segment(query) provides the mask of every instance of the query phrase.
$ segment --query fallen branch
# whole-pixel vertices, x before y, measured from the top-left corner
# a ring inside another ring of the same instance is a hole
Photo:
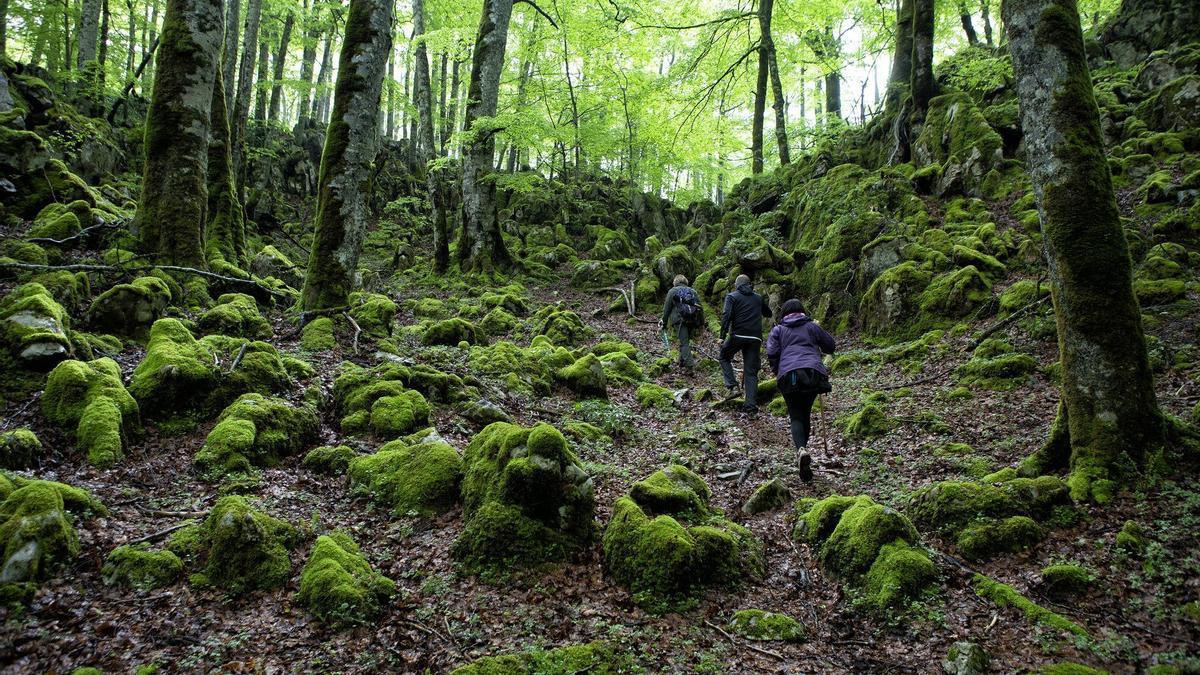
[[[150,265],[152,269],[189,274],[248,288],[280,298],[291,299],[288,295],[257,283],[253,280],[227,276],[194,268],[170,265]],[[0,269],[20,269],[34,271],[77,271],[130,273],[127,268],[105,265],[87,264],[48,265],[31,263],[9,262],[0,263]]]
[[[78,233],[74,235],[60,240],[47,237],[37,237],[26,239],[31,243],[56,245],[60,246],[72,243],[77,240],[81,240],[93,231],[103,229],[112,229],[117,228],[125,224],[126,220],[120,221],[104,222],[93,225],[83,229]]]
[[[344,312],[343,314],[347,320],[351,323],[355,330],[353,338],[353,348],[355,355],[359,355],[359,336],[361,333],[361,328],[348,312]]]
[[[705,624],[716,630],[726,637],[734,646],[745,646],[751,650],[763,655],[768,656],[777,660],[784,660],[783,655],[773,651],[761,648],[749,643],[742,645],[729,633],[717,625],[705,619]]]
[[[128,98],[137,82],[139,82],[143,72],[154,55],[159,45],[161,35],[157,35],[123,90],[122,93],[113,104],[107,116],[107,121],[112,124],[118,111],[122,105],[125,105]]]
[[[632,298],[632,291],[627,291],[620,287],[606,287],[597,290],[596,292],[614,291],[620,294],[626,305],[628,316],[635,316],[635,312]]]
[[[1003,320],[986,329],[975,338],[968,346],[966,351],[971,352],[976,348],[988,337],[998,331],[1010,325],[1035,308],[1050,300],[1051,296],[1047,295],[1037,299],[1014,312]]]
[[[187,527],[193,524],[194,520],[190,519],[186,521],[173,526],[127,542],[127,545],[132,545],[153,540],[159,538],[177,530]]]
[[[226,373],[228,374],[233,372],[238,367],[244,356],[251,341],[247,340],[242,344],[229,369]]]

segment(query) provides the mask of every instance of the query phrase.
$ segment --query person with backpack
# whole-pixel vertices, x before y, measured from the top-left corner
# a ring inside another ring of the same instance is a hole
[[[694,366],[694,360],[691,354],[690,339],[704,326],[703,311],[698,294],[688,286],[689,281],[683,274],[677,274],[673,280],[673,287],[668,291],[659,325],[660,332],[668,327],[677,332],[679,340],[679,365],[690,371]]]
[[[776,376],[779,390],[787,405],[792,441],[799,455],[799,470],[801,479],[805,482],[812,481],[811,457],[807,451],[811,428],[811,410],[816,397],[831,390],[828,371],[822,360],[822,354],[833,354],[836,348],[835,339],[807,314],[800,299],[788,299],[781,307],[782,320],[769,333],[766,350],[769,364]]]
[[[772,315],[765,299],[754,291],[751,281],[747,275],[742,274],[735,278],[735,291],[728,294],[725,299],[721,325],[720,339],[722,343],[719,361],[730,399],[738,394],[737,381],[732,364],[733,356],[741,351],[743,361],[743,381],[745,396],[743,412],[750,414],[757,412],[757,385],[760,366],[763,326],[762,319]]]

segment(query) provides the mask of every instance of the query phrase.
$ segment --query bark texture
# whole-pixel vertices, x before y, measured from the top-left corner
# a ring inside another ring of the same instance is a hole
[[[1162,445],[1164,434],[1145,346],[1139,307],[1133,292],[1131,262],[1111,183],[1075,0],[1007,0],[1001,9],[1011,50],[1030,175],[1041,220],[1056,315],[1062,372],[1062,405],[1055,435],[1069,439],[1070,486],[1074,499],[1104,501],[1111,497],[1118,481]],[[1025,467],[1046,471],[1065,458],[1062,441],[1050,444]]]
[[[773,0],[761,0],[759,4],[758,19],[760,30],[760,39],[758,47],[758,64],[753,107],[751,144],[752,164],[752,174],[761,174],[764,169],[764,137],[765,113],[769,67],[769,55],[768,50],[770,18],[768,13]]]
[[[495,267],[511,267],[512,260],[500,233],[497,219],[494,183],[486,178],[492,172],[496,130],[491,119],[496,114],[501,73],[503,66],[513,0],[484,0],[480,25],[474,49],[464,120],[468,138],[463,154],[462,213],[462,230],[458,251],[460,265],[467,270],[485,270]]]
[[[157,52],[158,68],[146,122],[145,143],[146,156],[141,194],[131,228],[144,252],[154,254],[163,262],[181,265],[203,266],[202,243],[206,219],[210,113],[219,62],[223,23],[221,0],[169,0],[164,18],[161,43]]]
[[[895,47],[885,100],[885,110],[889,112],[897,111],[907,95],[912,73],[913,35],[912,31],[913,21],[913,0],[902,0],[897,15]]]
[[[229,0],[225,20],[225,29],[222,62],[222,83],[225,90],[225,103],[226,113],[234,107],[235,79],[238,51],[238,39],[240,31],[241,15],[241,5],[240,0]]]
[[[936,93],[936,87],[933,69],[935,15],[934,0],[913,0],[912,70],[911,93],[913,113],[917,120],[923,121],[930,101]]]
[[[285,20],[281,34],[279,47],[273,65],[274,71],[267,119],[274,122],[279,118],[282,101],[282,84],[285,68],[287,53],[295,23],[295,12],[289,11]]]
[[[101,8],[101,0],[83,0],[80,6],[80,14],[77,31],[77,37],[76,68],[82,70],[87,63],[96,60],[97,54],[97,39],[99,27]]]
[[[246,250],[243,208],[238,198],[234,178],[230,140],[230,130],[222,72],[219,68],[213,92],[210,121],[211,131],[208,152],[207,185],[208,189],[206,259],[214,270],[227,272],[230,266],[245,270],[248,262]]]
[[[255,61],[257,56],[258,36],[261,16],[262,0],[248,0],[240,63],[239,62],[237,89],[231,122],[231,138],[235,175],[240,175],[246,126],[253,92]]]
[[[306,5],[304,21],[307,28],[305,35],[301,66],[300,77],[304,84],[298,108],[300,120],[311,119],[311,103],[313,96],[313,77],[317,46],[320,39],[320,31],[317,25],[316,9],[311,9]]]
[[[354,285],[358,259],[367,222],[366,192],[370,183],[371,165],[377,151],[379,107],[383,79],[391,43],[392,2],[388,0],[351,0],[332,107],[321,164],[314,238],[302,295],[303,308],[308,311],[344,306]]]

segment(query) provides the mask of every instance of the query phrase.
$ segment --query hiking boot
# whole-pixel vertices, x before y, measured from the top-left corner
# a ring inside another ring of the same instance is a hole
[[[802,481],[806,483],[812,482],[813,474],[811,466],[812,460],[811,455],[802,449],[801,450],[799,461],[799,474]]]
[[[724,398],[726,400],[730,400],[738,397],[741,395],[741,391],[738,387],[734,386],[727,386]]]
[[[757,415],[758,411],[757,406],[747,404],[742,406],[740,410],[744,414],[748,416],[753,417]]]

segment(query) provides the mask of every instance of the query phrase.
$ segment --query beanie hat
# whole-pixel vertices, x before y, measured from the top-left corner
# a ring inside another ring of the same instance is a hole
[[[677,274],[673,280],[673,286],[685,286],[689,283],[687,277],[682,274]]]
[[[735,288],[740,287],[743,285],[750,284],[751,282],[750,278],[745,274],[741,274],[736,277],[735,282]]]

